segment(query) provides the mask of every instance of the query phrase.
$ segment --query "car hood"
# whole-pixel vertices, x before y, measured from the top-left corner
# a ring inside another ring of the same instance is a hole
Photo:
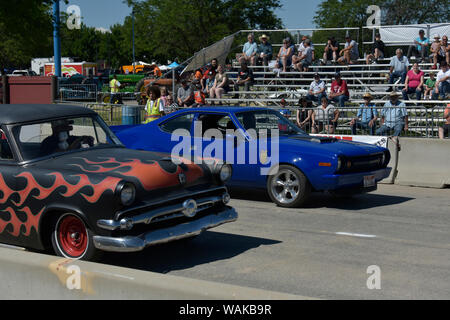
[[[169,154],[127,149],[125,148],[104,148],[102,149],[93,149],[61,155],[54,158],[38,161],[29,166],[51,172],[59,172],[64,175],[84,175],[97,181],[112,177],[133,183],[136,187],[138,192],[147,192],[167,188],[179,188],[211,182],[211,175],[207,167],[203,165],[197,165],[185,159],[179,166],[172,162]]]
[[[296,151],[333,155],[360,156],[382,152],[384,148],[375,145],[359,142],[343,140],[332,138],[312,136],[292,135],[290,136],[280,136],[280,151],[283,152],[283,150],[298,152]]]

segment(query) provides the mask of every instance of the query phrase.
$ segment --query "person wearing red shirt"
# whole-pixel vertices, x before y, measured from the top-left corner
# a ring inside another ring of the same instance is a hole
[[[339,103],[340,107],[343,108],[345,107],[345,102],[349,100],[350,96],[347,86],[347,85],[346,81],[341,79],[341,76],[339,72],[335,72],[335,81],[332,82],[331,87],[331,91],[329,95],[329,98],[331,101]]]
[[[408,94],[412,93],[416,93],[416,100],[421,100],[421,96],[423,91],[424,81],[424,72],[419,69],[419,67],[418,63],[415,63],[410,71],[408,71],[407,76],[405,82],[405,88],[402,90],[403,100],[409,100]]]

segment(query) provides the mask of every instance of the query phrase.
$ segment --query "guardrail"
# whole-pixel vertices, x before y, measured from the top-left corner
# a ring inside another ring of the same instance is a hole
[[[0,248],[0,281],[3,290],[0,291],[0,300],[35,299],[120,299],[191,300],[220,299],[227,300],[270,300],[274,299],[287,300],[314,299],[313,298],[219,283],[161,274],[94,263],[4,248]]]

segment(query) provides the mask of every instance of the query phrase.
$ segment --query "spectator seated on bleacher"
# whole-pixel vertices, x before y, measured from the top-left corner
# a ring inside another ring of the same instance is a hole
[[[194,94],[192,88],[188,83],[186,80],[182,80],[181,84],[182,86],[178,89],[177,96],[177,101],[179,106],[181,107],[185,107],[185,108],[189,107],[195,102],[194,99]]]
[[[176,102],[175,103],[171,94],[169,94],[166,99],[166,103],[164,107],[164,112],[166,115],[171,113],[177,111],[179,107],[177,103]]]
[[[372,44],[372,48],[370,53],[366,55],[366,64],[377,63],[379,59],[383,59],[385,54],[385,45],[383,41],[381,39],[381,35],[378,33],[376,33],[374,43]]]
[[[310,43],[310,39],[306,39],[304,44],[305,48],[304,50],[300,51],[299,52],[299,56],[293,56],[292,60],[293,66],[294,69],[300,72],[307,72],[309,67],[311,64],[313,60],[313,51],[311,48]]]
[[[273,54],[273,50],[272,45],[268,42],[269,38],[267,35],[263,34],[259,39],[260,43],[258,47],[258,55],[257,62],[258,64],[262,64],[264,66],[268,66],[269,62],[272,60]]]
[[[254,38],[253,34],[249,34],[247,38],[248,40],[249,41],[244,44],[242,53],[238,59],[240,63],[245,62],[249,65],[253,65],[252,66],[256,65],[256,61],[258,52],[258,46],[254,40]]]
[[[430,54],[429,58],[433,63],[432,69],[437,69],[437,65],[439,62],[439,64],[446,59],[445,54],[445,52],[442,56],[441,47],[440,35],[436,34],[433,36],[434,40],[431,44],[430,49]]]
[[[213,59],[212,59],[210,64],[207,65],[204,69],[204,71],[202,77],[200,81],[202,91],[206,93],[207,91],[208,93],[208,86],[210,87],[213,85],[209,83],[212,77],[213,80],[217,71],[218,64],[218,60],[215,58]]]
[[[369,130],[371,135],[375,135],[376,126],[376,122],[378,117],[378,113],[375,107],[375,104],[371,103],[373,96],[368,92],[363,95],[364,102],[365,103],[361,104],[358,110],[356,118],[352,119],[350,123],[352,135],[357,135],[357,129]]]
[[[405,87],[402,91],[403,100],[409,100],[409,99],[408,95],[412,93],[416,93],[416,100],[421,100],[421,96],[423,92],[424,82],[424,72],[419,69],[419,66],[417,62],[415,62],[411,70],[408,71],[407,76],[405,82]]]
[[[290,67],[292,63],[293,50],[294,50],[293,46],[291,44],[290,38],[287,38],[283,40],[283,46],[281,47],[277,56],[277,60],[275,66],[275,68],[284,70],[282,72],[286,72],[288,67]]]
[[[339,116],[339,110],[329,103],[327,97],[323,96],[321,100],[321,105],[316,108],[312,114],[312,133],[319,133],[325,129],[328,134],[334,134],[337,123]]]
[[[215,77],[214,83],[212,87],[209,92],[209,94],[210,98],[214,98],[221,99],[224,93],[228,93],[230,89],[229,86],[229,81],[228,77],[225,72],[223,65],[219,65],[217,69],[217,73]],[[214,104],[213,101],[212,104]]]
[[[240,90],[240,86],[244,86],[244,91],[250,91],[250,88],[254,81],[254,78],[252,70],[248,68],[247,64],[244,62],[245,63],[241,63],[241,69],[238,73],[238,75],[237,79],[234,83],[234,91],[237,92]],[[235,93],[234,97],[232,98],[237,99],[239,98],[238,94]]]
[[[450,125],[450,104],[447,104],[446,108],[444,112],[444,118],[446,121],[443,126],[439,128],[439,137],[440,139],[444,139],[445,136],[449,137]]]
[[[406,107],[404,103],[398,99],[399,96],[397,92],[394,91],[390,93],[390,100],[385,103],[383,108],[380,113],[381,119],[380,124],[380,128],[376,130],[376,135],[390,135],[393,131],[393,136],[400,136],[403,129],[406,131],[408,130],[408,117]]]
[[[425,88],[424,99],[432,99],[433,91],[435,87],[436,81],[435,75],[434,73],[430,73],[429,75],[429,79],[426,80],[424,88]]]
[[[450,70],[448,65],[446,62],[442,62],[441,65],[441,70],[438,72],[435,87],[435,89],[433,93],[432,99],[435,100],[439,99],[444,100],[449,93],[450,95]]]
[[[192,107],[199,107],[205,105],[206,101],[206,95],[204,91],[203,89],[202,91],[201,85],[198,83],[195,84],[194,95],[194,102],[192,105]]]
[[[335,79],[332,83],[331,86],[331,90],[329,96],[329,98],[331,101],[339,103],[340,108],[344,108],[345,106],[345,102],[349,100],[350,99],[350,95],[348,90],[347,83],[346,81],[341,79],[341,76],[339,72],[335,72]]]
[[[390,84],[394,84],[394,83],[397,78],[401,78],[401,83],[404,84],[406,77],[409,65],[410,65],[409,62],[408,58],[403,55],[403,51],[400,48],[396,50],[396,55],[391,58],[390,67],[389,85]],[[386,91],[391,91],[393,87],[391,87]]]
[[[418,62],[422,62],[428,58],[428,54],[430,43],[429,39],[425,37],[425,31],[421,29],[419,32],[419,37],[414,40],[414,45],[409,46],[407,57],[409,60],[413,53],[416,57],[416,60],[419,56],[420,58]]]
[[[334,37],[330,37],[332,38],[328,38],[327,43],[324,49],[323,60],[323,64],[326,65],[328,61],[333,61],[333,63],[336,63],[338,58],[339,45],[337,41],[336,41]]]
[[[326,91],[326,86],[324,81],[320,79],[320,77],[319,73],[315,73],[314,77],[314,81],[311,82],[310,87],[308,93],[306,97],[307,100],[312,101],[319,103],[321,103],[323,97],[327,97]]]
[[[450,42],[449,44],[447,35],[445,35],[442,37],[441,44],[441,53],[445,54],[447,64],[450,65]]]
[[[309,131],[311,129],[312,109],[312,105],[310,101],[309,101],[304,97],[303,97],[299,99],[299,108],[297,109],[296,118],[296,122],[298,127],[305,131]]]
[[[344,49],[342,49],[339,53],[341,57],[337,61],[341,64],[352,64],[356,63],[359,58],[359,54],[358,43],[355,41],[351,39],[350,35],[347,35],[345,39],[346,40]]]
[[[292,65],[296,65],[304,59],[301,59],[302,56],[311,55],[311,61],[310,65],[315,59],[315,55],[314,46],[312,42],[307,36],[303,36],[302,38],[302,42],[298,45],[298,49],[294,44],[293,48]],[[307,47],[311,48],[309,49],[310,53],[306,53]],[[308,46],[306,43],[308,40]]]

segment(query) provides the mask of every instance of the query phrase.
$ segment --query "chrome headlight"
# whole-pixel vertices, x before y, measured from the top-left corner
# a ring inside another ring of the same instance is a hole
[[[223,164],[220,169],[218,175],[219,173],[219,178],[222,183],[226,183],[230,178],[231,180],[232,173],[232,169],[231,165],[227,164]]]
[[[120,201],[122,205],[127,206],[131,205],[134,201],[135,199],[136,191],[135,186],[131,183],[123,183],[119,189],[119,195]]]

